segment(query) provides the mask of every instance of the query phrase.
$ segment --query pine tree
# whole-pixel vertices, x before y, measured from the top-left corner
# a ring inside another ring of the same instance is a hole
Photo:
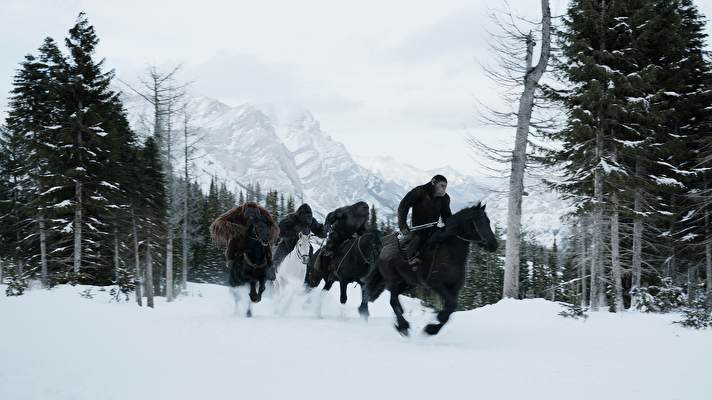
[[[290,214],[295,212],[295,202],[294,198],[290,193],[290,195],[287,201],[287,205],[286,210],[287,214]]]
[[[263,201],[263,197],[260,184],[259,182],[256,182],[254,186],[254,196],[253,201],[257,202],[255,203],[260,203]]]
[[[374,231],[378,229],[378,224],[377,211],[374,205],[372,203],[370,210],[369,229]]]

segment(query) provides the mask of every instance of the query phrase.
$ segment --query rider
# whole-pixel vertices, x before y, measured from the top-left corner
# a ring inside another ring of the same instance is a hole
[[[276,250],[273,256],[273,266],[268,269],[267,274],[267,279],[272,280],[276,279],[276,272],[280,265],[288,254],[292,252],[299,239],[299,233],[306,235],[312,233],[318,237],[323,238],[327,237],[324,225],[318,222],[313,216],[312,211],[309,205],[305,203],[298,207],[296,212],[289,214],[281,220],[279,224],[280,232],[280,239]]]
[[[210,226],[211,235],[215,243],[219,247],[225,247],[225,255],[227,262],[227,267],[231,268],[235,261],[240,259],[243,255],[246,249],[247,239],[247,234],[249,226],[263,220],[269,227],[269,244],[274,244],[279,236],[279,228],[268,211],[255,202],[247,202],[239,206],[234,207],[221,215]],[[266,251],[268,263],[271,267],[272,262],[271,251]]]
[[[366,232],[369,215],[369,205],[362,201],[349,206],[345,206],[337,209],[328,214],[326,218],[325,223],[329,232],[329,237],[321,252],[321,262],[328,266],[332,264],[333,255],[336,248],[342,243],[352,237],[361,235]]]
[[[446,193],[447,185],[447,179],[441,175],[435,175],[428,183],[416,187],[406,194],[406,195],[401,201],[398,208],[398,224],[400,231],[403,235],[408,235],[411,231],[407,223],[407,214],[412,207],[412,224],[414,227],[425,224],[436,223],[440,217],[444,224],[452,214],[450,207],[450,196]],[[422,245],[431,235],[434,231],[434,227],[412,231],[411,239],[406,249],[406,255],[410,264],[415,264],[421,261],[416,256]]]

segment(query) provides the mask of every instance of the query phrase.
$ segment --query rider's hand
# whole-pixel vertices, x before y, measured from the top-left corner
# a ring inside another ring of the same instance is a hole
[[[405,236],[409,234],[410,232],[410,230],[408,226],[406,225],[402,225],[404,226],[399,227],[400,233]]]

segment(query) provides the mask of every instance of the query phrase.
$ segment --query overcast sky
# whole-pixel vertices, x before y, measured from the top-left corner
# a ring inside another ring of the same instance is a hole
[[[184,65],[184,80],[194,80],[194,94],[214,97],[232,105],[243,103],[282,103],[306,107],[321,121],[322,129],[359,155],[388,155],[426,170],[449,164],[467,173],[477,173],[464,137],[472,133],[490,141],[505,140],[514,132],[502,132],[478,125],[475,109],[477,99],[486,103],[497,103],[497,89],[485,78],[479,63],[491,58],[486,47],[489,7],[502,7],[504,1],[442,0],[435,1],[381,0],[338,1],[333,0],[235,1],[122,0],[118,1],[44,0],[0,0],[0,34],[3,38],[0,56],[0,109],[6,109],[6,98],[15,68],[24,55],[37,49],[46,35],[61,41],[80,11],[86,11],[101,40],[98,52],[123,80],[133,80],[150,63],[166,67],[180,63]],[[539,18],[539,0],[509,0],[512,9],[533,19]],[[567,0],[550,0],[554,16],[564,12]],[[704,14],[712,15],[712,1],[696,1]]]

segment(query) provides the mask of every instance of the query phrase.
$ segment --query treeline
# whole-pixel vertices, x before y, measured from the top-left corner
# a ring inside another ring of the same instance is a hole
[[[708,300],[712,289],[712,233],[710,229],[710,169],[712,161],[712,65],[705,49],[705,20],[691,0],[638,0],[622,1],[574,0],[570,4],[558,36],[559,58],[554,70],[560,89],[545,87],[544,93],[566,111],[564,127],[547,133],[548,138],[562,144],[555,149],[543,152],[542,161],[561,170],[563,179],[551,184],[575,202],[577,212],[571,217],[572,235],[566,262],[574,265],[579,272],[571,284],[580,304],[620,311],[675,286],[682,297],[694,298],[704,294],[705,280]]]
[[[278,220],[295,210],[295,198],[271,189],[264,192],[259,181],[239,186],[240,190],[230,190],[225,182],[212,178],[206,193],[198,183],[192,165],[195,131],[181,102],[181,86],[174,82],[175,71],[163,73],[152,67],[142,81],[145,86],[143,91],[132,89],[150,105],[152,123],[139,133],[131,130],[119,93],[112,90],[114,71],[105,71],[103,60],[96,60],[94,54],[100,40],[82,12],[61,46],[51,38],[46,38],[36,53],[25,56],[14,76],[8,115],[0,131],[0,282],[8,283],[7,295],[20,295],[32,280],[37,280],[44,288],[65,283],[115,286],[115,297],[128,299],[128,293],[135,290],[137,303],[153,306],[153,295],[165,296],[169,301],[186,289],[187,281],[223,284],[227,279],[223,254],[210,241],[209,225],[222,213],[247,201],[259,202]],[[375,208],[371,207],[370,228],[392,229],[390,221],[379,223]]]
[[[236,195],[214,178],[205,194],[189,170],[188,125],[182,133],[175,127],[175,96],[160,93],[175,91],[173,86],[155,86],[157,96],[147,99],[154,108],[154,124],[145,132],[132,132],[119,93],[111,89],[114,72],[104,70],[103,60],[96,60],[94,55],[99,39],[83,13],[61,45],[47,37],[36,53],[25,56],[14,76],[8,115],[0,131],[0,281],[9,283],[8,294],[21,294],[31,279],[36,279],[45,287],[63,283],[103,285],[118,285],[117,298],[135,289],[139,300],[146,295],[151,306],[153,295],[166,295],[184,290],[187,280],[220,283],[224,281],[224,259],[209,239],[209,224],[221,213],[245,201],[260,201],[277,219],[294,210],[294,198],[272,191],[262,194],[259,183],[249,184]],[[180,171],[170,148],[184,132],[185,171]],[[166,76],[151,70],[152,82],[164,83]],[[174,279],[173,264],[184,266]]]

